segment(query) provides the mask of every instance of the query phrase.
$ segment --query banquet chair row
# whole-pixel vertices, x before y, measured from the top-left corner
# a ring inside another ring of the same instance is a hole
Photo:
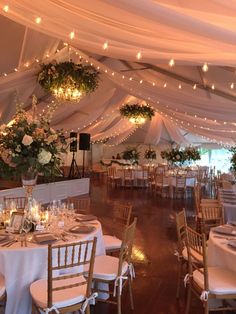
[[[117,313],[121,314],[121,297],[123,288],[128,282],[131,306],[132,311],[134,307],[132,291],[132,281],[135,275],[133,266],[131,262],[131,257],[137,219],[135,218],[132,224],[126,227],[122,241],[121,251],[118,257],[103,255],[95,257],[97,239],[60,245],[48,245],[48,274],[47,279],[41,279],[32,283],[30,287],[30,292],[33,300],[32,309],[32,313],[65,313],[79,311],[88,314],[90,313],[90,302],[94,302],[95,299],[113,304],[117,304]],[[109,294],[108,300],[98,299],[98,292]],[[101,283],[106,284],[114,289],[108,291],[101,286]]]

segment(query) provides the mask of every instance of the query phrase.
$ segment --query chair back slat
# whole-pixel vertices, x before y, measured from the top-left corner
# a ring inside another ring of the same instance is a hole
[[[185,246],[186,234],[186,225],[187,227],[186,220],[186,216],[184,208],[183,210],[178,213],[176,213],[176,228],[177,232],[178,244],[179,251],[181,254],[184,246]]]
[[[16,207],[17,210],[24,210],[27,204],[27,198],[25,197],[4,197],[4,206],[7,210],[11,205],[11,203],[14,203]]]
[[[90,209],[91,203],[90,197],[76,198],[78,197],[68,197],[67,200],[68,207],[71,204],[73,204],[75,210],[82,214],[86,214],[90,213]]]

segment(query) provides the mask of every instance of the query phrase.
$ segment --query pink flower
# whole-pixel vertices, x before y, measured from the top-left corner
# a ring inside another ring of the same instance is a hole
[[[26,146],[32,145],[31,144],[33,141],[32,137],[26,134],[25,134],[22,140],[22,144]]]

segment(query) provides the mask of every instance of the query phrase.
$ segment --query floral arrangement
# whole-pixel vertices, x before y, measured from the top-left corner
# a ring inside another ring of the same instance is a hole
[[[146,150],[144,156],[145,159],[152,159],[150,160],[156,159],[156,151],[154,151],[154,150],[150,148]]]
[[[122,157],[124,160],[128,160],[132,162],[134,165],[134,163],[138,163],[139,155],[140,157],[140,152],[137,151],[137,148],[128,147],[123,153],[122,151]]]
[[[60,154],[66,151],[66,142],[61,131],[56,131],[50,127],[49,121],[50,111],[39,119],[24,110],[21,105],[17,105],[16,113],[12,121],[7,125],[2,125],[0,128],[0,161],[1,175],[4,177],[18,177],[27,172],[36,172],[50,178],[60,174],[60,167],[61,163]]]
[[[137,118],[142,117],[142,118],[151,120],[151,119],[155,114],[155,110],[151,107],[149,105],[131,104],[124,104],[120,109],[120,114],[125,117],[130,119],[131,118]]]
[[[37,76],[37,80],[44,90],[51,92],[56,96],[60,96],[61,94],[65,96],[67,95],[70,100],[78,96],[92,92],[98,87],[98,81],[99,73],[93,66],[89,65],[76,64],[71,61],[69,61],[58,63],[55,61],[53,61],[48,64],[41,64],[41,70]]]
[[[177,163],[182,164],[187,161],[189,161],[187,162],[199,160],[201,158],[200,155],[199,151],[195,148],[194,147],[190,147],[183,149],[179,148],[181,147],[177,147],[169,150],[163,151],[161,153],[161,157],[172,163]]]

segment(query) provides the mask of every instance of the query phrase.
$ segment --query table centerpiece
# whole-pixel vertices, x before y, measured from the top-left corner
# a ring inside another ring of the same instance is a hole
[[[45,177],[47,181],[52,181],[54,177],[60,174],[61,159],[60,154],[66,152],[66,143],[62,131],[56,131],[50,127],[50,122],[51,114],[50,109],[44,114],[40,116],[35,116],[37,99],[34,96],[32,106],[33,107],[32,114],[23,109],[22,105],[17,104],[16,109],[16,113],[12,120],[6,125],[2,125],[0,128],[0,159],[1,175],[2,177],[17,180],[21,178],[23,186],[26,188],[26,192],[28,197],[32,196],[32,192],[37,179],[38,174],[39,174]]]

